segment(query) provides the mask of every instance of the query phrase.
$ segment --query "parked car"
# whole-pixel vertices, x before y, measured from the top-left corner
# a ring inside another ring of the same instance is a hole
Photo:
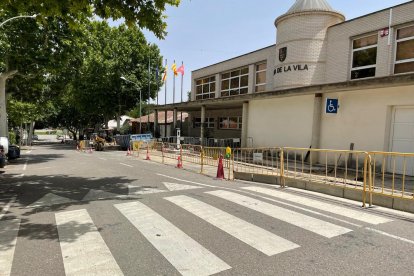
[[[4,148],[3,145],[0,145],[0,168],[4,168],[6,164],[6,157],[4,152]]]
[[[14,145],[9,145],[9,150],[7,156],[8,160],[12,160],[15,159],[20,158],[20,148],[18,146]]]

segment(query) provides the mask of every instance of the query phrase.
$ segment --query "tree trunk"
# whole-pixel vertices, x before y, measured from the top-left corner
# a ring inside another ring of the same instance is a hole
[[[4,73],[0,73],[0,137],[8,137],[7,117],[6,104],[6,83],[7,79],[12,77],[13,75],[17,73],[17,71],[11,71]]]
[[[32,139],[34,130],[35,123],[33,120],[30,124],[28,136],[28,143],[31,147],[32,143]]]
[[[119,114],[117,114],[116,118],[117,116],[117,131],[119,132],[121,128],[121,118]]]

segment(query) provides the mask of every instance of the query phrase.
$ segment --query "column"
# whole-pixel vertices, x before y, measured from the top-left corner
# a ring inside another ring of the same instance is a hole
[[[244,102],[243,105],[242,118],[242,122],[241,141],[241,147],[243,148],[247,147],[247,143],[248,127],[248,112],[249,104],[248,102]]]
[[[205,119],[205,107],[204,104],[201,108],[201,122],[200,133],[201,145],[204,145],[204,135]]]
[[[157,135],[158,137],[157,133],[158,135],[158,111],[156,108],[154,111],[154,137],[158,138]]]
[[[322,94],[318,93],[319,94],[315,94],[314,103],[313,117],[312,134],[311,147],[314,149],[319,149],[320,147],[320,136],[321,130],[322,108]],[[319,160],[319,154],[315,153],[313,154],[312,155],[312,162],[316,164]]]
[[[216,74],[215,76],[216,80],[216,84],[215,89],[216,87],[215,94],[215,98],[220,98],[221,96],[221,74]]]
[[[175,133],[175,129],[177,128],[177,117],[178,109],[176,108],[174,108],[173,115],[173,124],[174,130],[173,130]],[[175,135],[176,134],[172,135],[175,136]]]
[[[164,125],[164,137],[167,137],[167,133],[169,132],[167,132],[168,122],[168,117],[167,119],[168,110],[165,110],[164,113],[164,120],[165,118]]]
[[[249,65],[249,71],[248,90],[248,94],[250,94],[254,93],[255,89],[255,75],[256,71],[255,69],[255,65],[253,64],[254,65]]]

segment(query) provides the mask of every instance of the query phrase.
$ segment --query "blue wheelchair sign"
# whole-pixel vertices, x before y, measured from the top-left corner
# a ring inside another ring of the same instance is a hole
[[[326,103],[326,113],[329,114],[337,114],[338,112],[339,104],[339,100],[337,99],[331,99],[327,98]]]

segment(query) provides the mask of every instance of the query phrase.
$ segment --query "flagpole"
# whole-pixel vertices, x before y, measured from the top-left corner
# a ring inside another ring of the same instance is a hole
[[[157,93],[157,107],[159,104],[159,81],[158,83],[159,79],[159,71],[158,64],[159,60],[157,63],[156,76]]]
[[[150,96],[151,90],[151,83],[150,85],[151,79],[151,56],[149,56],[148,71],[148,99],[147,110],[148,114],[147,119],[147,132],[150,128],[150,114],[149,109],[151,94]],[[154,133],[154,138],[155,136],[155,131]]]
[[[167,137],[167,110],[165,110],[165,114],[164,118],[165,116],[164,129],[165,133],[164,134],[165,136],[163,137]],[[165,107],[167,104],[167,78],[165,78]],[[166,58],[165,63],[166,66],[165,69],[166,70],[168,70],[168,62]],[[167,71],[163,73],[166,74],[167,74],[167,72]]]
[[[185,73],[181,72],[181,103],[183,103],[183,78],[184,74]],[[182,129],[183,121],[183,113],[181,110],[180,116],[181,120],[180,118],[180,129]],[[183,60],[182,62],[182,67],[183,65]]]
[[[175,104],[175,79],[176,75],[175,77],[175,71],[173,74],[173,104]],[[174,59],[174,63],[175,65],[175,61]]]

